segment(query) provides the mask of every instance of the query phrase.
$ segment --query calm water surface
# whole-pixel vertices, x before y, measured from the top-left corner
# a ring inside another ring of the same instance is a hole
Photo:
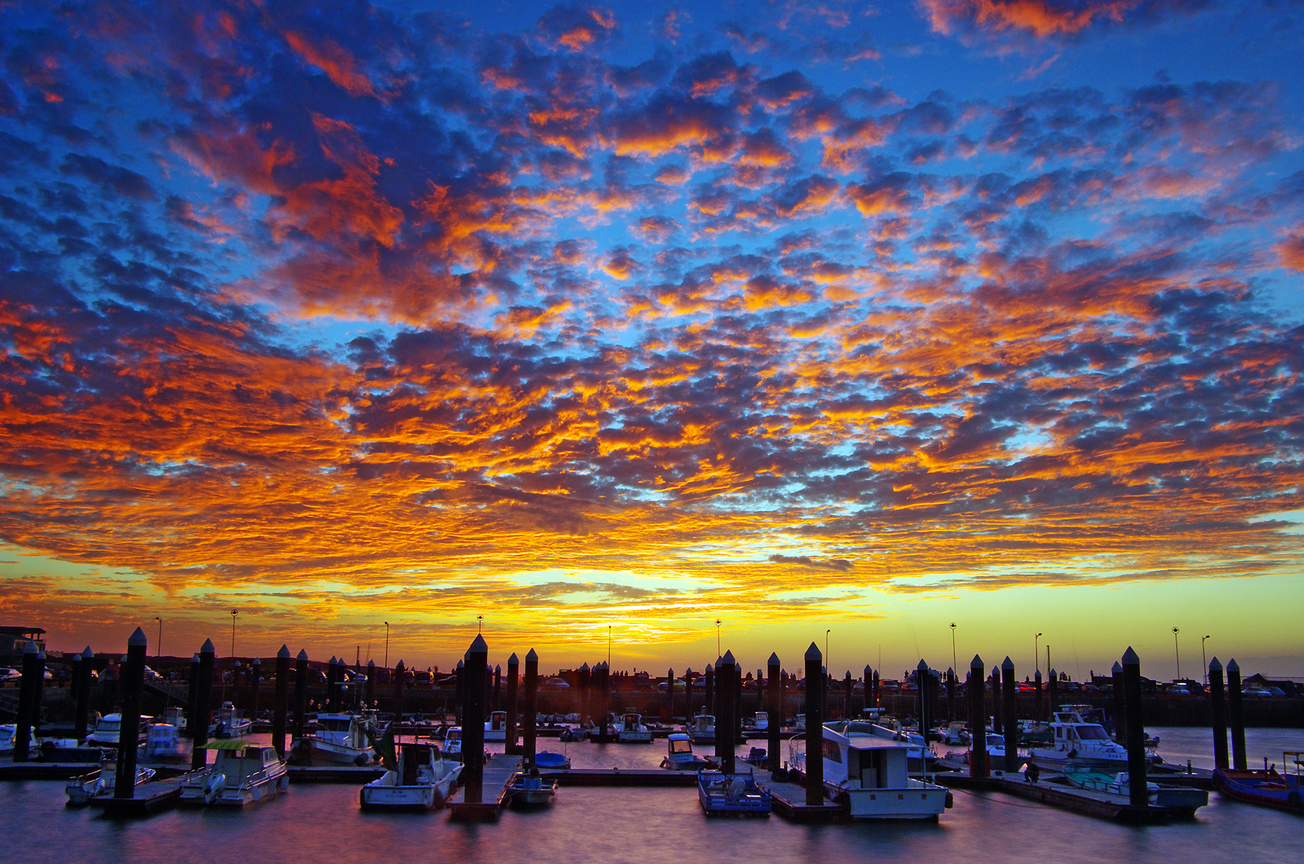
[[[955,792],[955,806],[936,824],[870,824],[796,826],[777,817],[741,821],[704,818],[693,789],[561,789],[554,807],[534,812],[506,811],[497,825],[468,826],[449,823],[445,811],[422,814],[361,813],[354,785],[304,784],[246,811],[176,810],[142,821],[114,822],[91,810],[67,810],[62,782],[0,783],[0,832],[9,861],[102,864],[199,861],[292,864],[407,862],[570,862],[694,864],[698,862],[808,862],[812,864],[850,864],[856,862],[1168,862],[1172,864],[1304,862],[1304,818],[1212,797],[1195,822],[1133,829],[999,795]],[[541,749],[567,750],[576,767],[655,767],[663,756],[664,741],[645,746],[569,744],[541,738]],[[1202,729],[1155,728],[1166,761],[1212,767],[1210,733]],[[1304,730],[1246,730],[1250,762],[1280,761],[1282,749],[1304,749]]]

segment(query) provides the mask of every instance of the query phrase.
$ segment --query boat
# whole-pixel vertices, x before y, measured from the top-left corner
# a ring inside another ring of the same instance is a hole
[[[823,724],[823,779],[827,793],[836,801],[845,801],[850,817],[860,819],[937,819],[944,810],[951,806],[952,798],[945,787],[909,775],[910,743],[883,736],[874,730],[875,724],[861,720],[843,720]],[[807,753],[793,751],[788,762],[804,772]],[[793,744],[804,739],[796,738]]]
[[[405,743],[397,747],[394,757],[381,777],[364,785],[360,792],[360,806],[365,809],[396,810],[427,810],[443,806],[462,771],[462,763],[443,758],[438,748],[431,744]]]
[[[1041,767],[1058,770],[1071,761],[1086,766],[1114,772],[1128,768],[1128,756],[1126,748],[1114,741],[1100,723],[1086,720],[1091,705],[1066,705],[1054,713],[1050,727],[1053,733],[1052,744],[1043,746],[1033,745],[1029,751],[1031,759]]]
[[[217,722],[210,727],[210,735],[216,739],[231,739],[238,738],[248,735],[252,728],[252,722],[238,711],[230,701],[224,701],[219,709]]]
[[[1063,770],[1063,777],[1075,787],[1085,790],[1105,793],[1112,796],[1130,797],[1129,772],[1108,773],[1089,766],[1070,762]],[[1153,782],[1146,782],[1150,802],[1171,811],[1174,816],[1192,817],[1197,809],[1208,804],[1208,792],[1202,789],[1185,787],[1163,786]]]
[[[375,754],[372,747],[370,736],[374,734],[377,714],[373,709],[361,713],[321,713],[317,714],[316,733],[295,740],[292,747],[294,761],[306,761],[309,765],[319,762],[363,766],[372,761]]]
[[[122,717],[121,713],[111,713],[99,717],[96,721],[94,729],[86,736],[86,743],[90,744],[116,747],[119,746]],[[146,715],[140,715],[139,734],[140,740],[138,744],[143,742],[148,724],[153,720],[152,716]]]
[[[1261,770],[1214,769],[1214,780],[1219,793],[1240,801],[1268,806],[1304,814],[1304,781],[1301,774],[1304,751],[1283,751],[1283,770],[1278,772],[1275,765],[1267,765]]]
[[[769,725],[768,712],[764,711],[757,711],[754,716],[754,721],[752,727],[755,731],[767,731]]]
[[[492,711],[488,719],[484,724],[484,741],[504,742],[506,739],[506,718],[507,716],[505,711]]]
[[[1005,741],[1004,736],[989,729],[985,734],[985,745],[988,755],[988,765],[992,768],[1000,768],[1004,767],[1005,747]],[[964,764],[969,764],[972,747],[972,742],[970,739],[970,748],[963,751],[947,751],[945,758],[952,761],[958,761]]]
[[[642,723],[642,715],[635,713],[625,713],[612,724],[617,743],[651,743],[653,736],[652,730]]]
[[[708,744],[715,743],[716,734],[715,725],[715,716],[707,714],[694,716],[687,725],[685,730],[694,744]]]
[[[753,746],[745,757],[741,757],[743,761],[760,768],[768,767],[767,749]]]
[[[950,721],[936,729],[937,739],[942,743],[950,746],[963,745],[968,745],[971,740],[967,724],[962,721]]]
[[[244,806],[284,792],[288,789],[288,767],[273,747],[254,745],[240,739],[223,739],[207,743],[206,747],[216,751],[217,757],[212,765],[183,775],[180,790],[180,803],[194,805]]]
[[[462,730],[460,726],[453,726],[446,729],[442,751],[445,757],[459,762],[463,761],[462,744]],[[491,756],[490,751],[485,747],[484,754],[484,762],[489,763]]]
[[[0,756],[7,756],[12,754],[14,747],[14,739],[16,735],[17,724],[9,723],[7,724],[0,724]]]
[[[548,804],[555,800],[558,781],[542,779],[537,767],[526,773],[517,773],[509,786],[509,792],[513,804],[517,806],[539,806]]]
[[[571,767],[571,761],[567,755],[548,751],[538,751],[535,755],[535,766],[542,770],[556,771],[559,770],[569,770]]]
[[[189,753],[177,725],[169,723],[154,723],[147,728],[146,739],[141,752],[143,758],[153,761],[181,761],[187,758]]]
[[[113,796],[116,777],[116,759],[110,756],[102,761],[99,768],[84,775],[72,778],[67,782],[65,790],[68,797],[67,806],[78,807],[100,802],[105,798]],[[154,769],[137,766],[135,782],[138,786],[152,779],[156,773]]]
[[[693,751],[690,736],[685,733],[671,733],[668,737],[667,747],[668,751],[661,763],[661,767],[670,770],[682,770],[697,771],[710,768],[719,768],[718,762],[711,758],[696,755]]]
[[[712,769],[706,769],[698,772],[698,787],[700,804],[707,815],[757,815],[768,816],[771,811],[772,799],[770,791],[758,784],[751,772],[728,774]]]

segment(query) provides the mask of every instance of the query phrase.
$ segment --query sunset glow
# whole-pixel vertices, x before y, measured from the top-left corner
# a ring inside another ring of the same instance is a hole
[[[922,0],[913,4],[509,5],[506,12],[441,2],[316,4],[204,2],[0,4],[0,606],[7,623],[45,627],[52,650],[120,650],[136,626],[164,618],[164,652],[186,656],[239,619],[239,652],[380,657],[388,621],[391,662],[448,668],[464,653],[482,616],[492,664],[535,647],[548,670],[603,658],[612,627],[615,668],[700,668],[715,659],[715,622],[746,669],[778,651],[789,667],[831,628],[831,671],[951,665],[954,621],[962,664],[975,653],[1031,667],[1034,632],[1075,678],[1105,668],[1132,644],[1154,677],[1174,676],[1172,626],[1251,671],[1303,676],[1304,465],[1304,84],[1304,21],[1296,4],[1062,0]]]

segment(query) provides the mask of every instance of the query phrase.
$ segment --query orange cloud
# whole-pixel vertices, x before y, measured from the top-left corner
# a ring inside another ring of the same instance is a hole
[[[303,35],[294,31],[287,31],[284,36],[288,44],[308,63],[326,73],[330,80],[353,96],[376,96],[375,90],[370,79],[356,68],[357,63],[353,55],[333,40],[324,39],[318,44],[314,44]]]

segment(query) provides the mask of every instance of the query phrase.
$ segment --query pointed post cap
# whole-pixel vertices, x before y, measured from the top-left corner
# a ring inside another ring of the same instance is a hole
[[[1008,655],[1002,663],[1001,667],[1003,671],[1013,671],[1015,667],[1010,657]]]
[[[212,639],[206,639],[200,650],[200,654],[215,654],[215,648],[211,640]]]
[[[460,659],[456,665],[455,669],[459,671],[463,670],[465,667],[465,661]]]
[[[508,664],[509,668],[512,666],[519,666],[519,661],[517,655],[513,652],[508,659]]]
[[[23,650],[23,654],[39,654],[39,649],[35,642],[28,642]]]
[[[478,653],[487,655],[487,644],[481,635],[477,633],[477,636],[470,646],[470,652]]]
[[[252,661],[251,665],[256,666],[261,666],[261,658],[255,657]]]
[[[83,659],[81,652],[77,652],[72,655],[71,662],[76,663],[80,663]]]
[[[337,666],[337,659],[333,654],[328,662],[328,666]]]
[[[87,659],[93,659],[94,655],[91,646],[87,645],[83,651],[82,656]]]
[[[1049,680],[1053,681],[1057,680],[1057,671],[1053,668],[1049,670]]]
[[[1121,675],[1122,671],[1122,667],[1118,661],[1115,661],[1113,665],[1111,670],[1112,674],[1117,675]]]
[[[494,670],[496,675],[497,674],[501,673],[501,665],[495,665]]]
[[[813,660],[819,661],[818,660],[822,659],[822,654],[817,644],[813,640],[803,657],[808,661]]]
[[[777,655],[777,653],[772,653],[767,661],[767,665],[771,667],[776,667],[780,666],[780,660]]]
[[[980,670],[984,669],[984,663],[979,655],[975,654],[971,662],[971,669],[975,669]]]
[[[397,672],[403,673],[406,669],[404,662],[401,658],[395,668]]]
[[[921,658],[916,668],[916,671],[921,672],[925,672],[929,670],[927,663]]]
[[[1034,680],[1039,683],[1042,679],[1042,674],[1038,668],[1034,675]]]
[[[527,663],[529,662],[533,662],[537,663],[538,659],[538,655],[534,649],[531,649],[528,653],[526,659]]]
[[[368,664],[367,663],[369,671],[370,670],[374,670],[375,666],[374,659],[369,659]]]
[[[1210,672],[1221,672],[1224,668],[1216,656],[1212,658],[1212,659],[1209,665]]]
[[[1122,665],[1125,667],[1130,665],[1139,667],[1140,663],[1139,657],[1130,645],[1121,659]]]
[[[954,671],[953,667],[948,667],[946,674],[948,677],[954,676]]]
[[[1240,668],[1236,661],[1232,658],[1227,664],[1226,669],[1229,673],[1233,672],[1238,673],[1240,672]]]
[[[708,663],[705,669],[705,672],[714,674],[714,665],[709,663]]]
[[[193,664],[197,664],[201,661],[200,654],[196,653],[192,656],[191,663]]]
[[[306,661],[309,659],[305,649],[301,649],[298,654],[296,659]]]
[[[585,671],[589,671],[590,669],[589,665],[585,661],[580,668],[579,671],[583,672]]]
[[[147,637],[141,628],[138,626],[128,640],[128,646],[142,646],[147,645]]]
[[[673,668],[670,668],[666,671],[668,671],[668,679],[673,679],[674,677],[674,672]]]
[[[722,663],[728,667],[733,667],[735,663],[733,656],[730,650],[726,650],[726,652],[722,658]]]
[[[292,655],[286,644],[283,644],[277,654],[277,659],[290,659]]]

